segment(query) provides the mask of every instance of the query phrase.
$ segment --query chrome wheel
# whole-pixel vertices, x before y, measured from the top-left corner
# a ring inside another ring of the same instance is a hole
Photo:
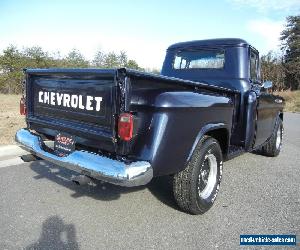
[[[276,138],[276,149],[279,149],[281,147],[282,135],[282,129],[280,126],[277,131]]]
[[[198,178],[198,193],[201,198],[205,199],[209,197],[213,190],[215,186],[217,179],[217,160],[214,154],[208,153],[207,155],[206,153],[204,160],[202,164]]]

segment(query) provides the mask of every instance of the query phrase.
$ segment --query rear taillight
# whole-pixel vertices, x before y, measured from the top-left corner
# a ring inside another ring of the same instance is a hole
[[[24,95],[22,98],[21,96],[20,103],[20,114],[22,115],[26,115],[26,105]]]
[[[121,114],[120,114],[118,122],[118,134],[119,138],[125,141],[128,141],[132,139],[133,135],[133,115],[128,113],[123,113]]]

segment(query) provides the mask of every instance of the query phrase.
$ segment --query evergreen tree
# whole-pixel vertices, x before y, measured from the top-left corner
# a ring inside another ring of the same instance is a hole
[[[74,67],[84,68],[89,66],[89,63],[84,57],[77,49],[72,49],[64,60],[65,63],[64,64],[65,67]]]
[[[285,53],[284,58],[284,62],[283,64],[286,72],[285,83],[286,87],[292,89],[290,90],[295,90],[300,88],[300,15],[296,16],[291,16],[287,17],[287,23],[285,29],[281,32],[282,49]]]

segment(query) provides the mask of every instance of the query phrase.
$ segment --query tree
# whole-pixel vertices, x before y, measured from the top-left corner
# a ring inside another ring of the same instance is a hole
[[[89,63],[80,52],[79,50],[75,49],[74,49],[70,51],[65,59],[63,59],[65,68],[66,67],[82,67],[80,68],[88,67],[89,65]]]
[[[125,51],[121,51],[118,57],[120,58],[118,58],[119,60],[119,66],[122,67],[126,67],[127,63],[128,63],[128,59],[127,55]]]
[[[273,82],[273,85],[272,90],[275,91],[280,91],[285,89],[284,81],[285,75],[284,68],[282,64],[282,56],[279,55],[271,51],[270,51],[266,54],[268,55],[263,55],[261,58],[261,74],[262,82],[269,80]]]
[[[281,48],[284,53],[284,60],[283,64],[285,69],[286,74],[285,81],[286,86],[292,90],[300,89],[300,15],[297,16],[291,16],[287,17],[287,23],[285,28],[282,32],[280,38],[282,42],[282,48]]]
[[[137,70],[141,69],[138,65],[136,61],[134,60],[128,60],[128,61],[125,65],[125,67],[133,69],[137,69]]]
[[[48,66],[47,63],[48,65],[47,61],[49,61],[49,57],[47,52],[44,52],[42,48],[38,46],[34,46],[34,47],[25,48],[23,52],[22,51],[23,56],[25,56],[27,60],[27,67],[38,68],[43,68]]]
[[[114,52],[110,52],[104,56],[104,60],[103,67],[106,68],[118,68],[120,65],[118,55]]]
[[[97,51],[92,62],[93,66],[103,68],[104,66],[105,53],[100,50],[98,51]]]
[[[20,52],[15,46],[11,45],[5,49],[0,57],[0,91],[4,93],[15,93],[20,91],[21,89],[21,82],[23,74],[22,75],[22,70],[24,62],[24,59],[21,52]]]
[[[92,62],[92,65],[96,67],[105,68],[118,68],[125,67],[135,69],[139,69],[141,70],[143,68],[140,68],[137,62],[131,59],[128,59],[128,57],[125,51],[120,51],[119,54],[112,52],[104,53],[104,52],[100,50],[98,51],[97,51]]]
[[[51,54],[41,48],[42,47],[36,46],[30,47],[19,50],[16,46],[10,45],[0,53],[0,93],[21,93],[22,87],[22,82],[24,75],[22,70],[25,68],[55,68],[78,67],[76,68],[87,67],[114,68],[126,67],[140,69],[137,63],[133,60],[129,59],[125,51],[118,53],[112,52],[106,53],[102,51],[98,51],[95,55],[94,60],[91,62],[85,59],[83,55],[76,49],[71,50],[66,57],[61,57],[59,50]]]

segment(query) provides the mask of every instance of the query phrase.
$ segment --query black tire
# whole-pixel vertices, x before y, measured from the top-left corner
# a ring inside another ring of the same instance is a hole
[[[281,119],[279,118],[278,117],[275,128],[270,138],[266,144],[261,148],[261,154],[266,156],[273,157],[274,157],[278,156],[281,150],[282,145],[283,131],[283,123]]]
[[[222,152],[218,141],[213,138],[208,136],[204,136],[197,145],[191,158],[185,169],[174,175],[173,182],[173,191],[175,199],[179,207],[185,212],[193,214],[203,214],[213,205],[219,190],[222,174],[223,161],[222,158]],[[207,185],[205,185],[205,180],[207,176]],[[209,169],[208,174],[205,169]]]

